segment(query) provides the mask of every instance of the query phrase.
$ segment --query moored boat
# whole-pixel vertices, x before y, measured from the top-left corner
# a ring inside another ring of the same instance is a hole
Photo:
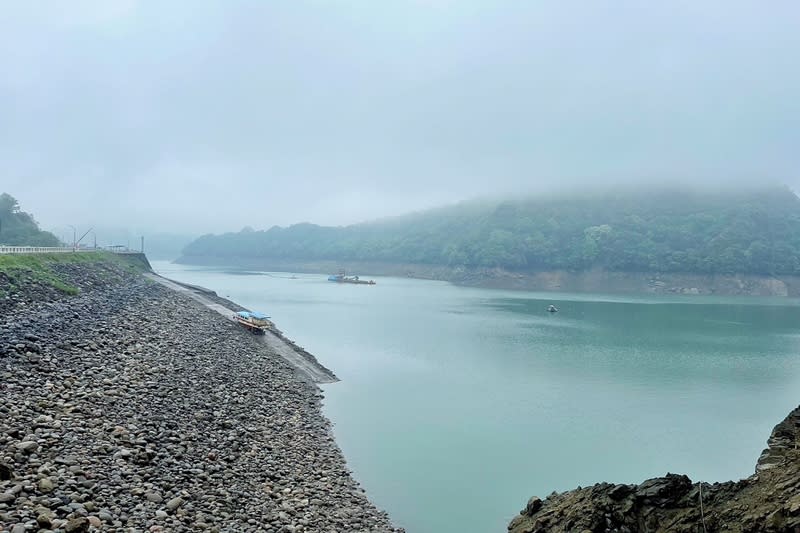
[[[272,322],[268,319],[271,318],[259,312],[239,311],[233,315],[233,319],[251,332],[258,335],[262,335],[272,327]]]

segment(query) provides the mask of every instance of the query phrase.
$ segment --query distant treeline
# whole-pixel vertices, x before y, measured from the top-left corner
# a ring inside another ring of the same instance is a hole
[[[260,231],[247,228],[238,233],[202,236],[183,249],[184,260],[222,258],[230,264],[231,258],[299,260],[334,260],[346,265],[347,261],[374,261],[476,267],[500,267],[514,271],[566,269],[576,271],[599,267],[607,270],[712,273],[800,274],[800,199],[786,187],[720,192],[674,190],[609,192],[576,196],[552,196],[500,202],[473,202],[380,221],[341,227],[324,227],[306,223]]]
[[[58,238],[50,232],[41,231],[32,215],[21,210],[17,200],[7,193],[1,193],[0,198],[0,245],[27,246],[57,246],[61,244]]]

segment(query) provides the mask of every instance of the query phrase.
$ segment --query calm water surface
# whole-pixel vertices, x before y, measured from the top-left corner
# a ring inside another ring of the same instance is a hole
[[[335,436],[358,480],[362,483],[373,501],[409,532],[502,532],[532,494],[541,496],[605,480],[630,483],[671,472],[687,473],[693,480],[720,481],[749,475],[772,427],[800,402],[800,319],[797,300],[690,297],[623,297],[501,291],[456,287],[448,283],[379,277],[377,286],[351,286],[328,283],[325,276],[238,272],[155,262],[153,267],[167,277],[205,286],[245,306],[271,315],[278,326],[338,375],[342,381],[325,387],[325,414],[333,421]],[[554,316],[543,311],[551,301],[562,310]]]

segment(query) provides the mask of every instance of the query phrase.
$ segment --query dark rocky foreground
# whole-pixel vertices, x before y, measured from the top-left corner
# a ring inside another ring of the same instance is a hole
[[[31,285],[0,302],[0,531],[120,531],[131,532],[187,530],[293,532],[395,531],[386,515],[374,507],[350,475],[320,410],[320,391],[246,333],[199,304],[117,266],[56,265],[52,268],[82,292],[68,297],[42,284]]]
[[[536,497],[531,498],[526,506],[507,528],[513,533],[561,532],[713,532],[722,531],[745,532],[800,532],[800,406],[774,429],[756,467],[756,474],[742,481],[708,484],[692,483],[688,476],[669,474],[665,477],[650,479],[638,485],[617,485],[604,483],[559,494],[554,493],[543,501]]]

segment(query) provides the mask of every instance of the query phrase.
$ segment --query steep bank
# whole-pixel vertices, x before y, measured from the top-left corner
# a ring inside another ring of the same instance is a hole
[[[212,531],[394,531],[386,515],[373,507],[353,479],[320,411],[320,392],[266,346],[190,298],[176,294],[125,267],[109,263],[102,266],[76,263],[63,266],[51,263],[48,274],[70,289],[66,292],[45,282],[28,282],[39,275],[32,269],[21,286],[17,275],[0,280],[3,293],[0,323],[0,496],[0,529],[18,533],[29,530],[81,531],[129,528],[136,531],[179,531],[201,529]]]
[[[633,531],[663,532],[734,531],[741,532],[800,532],[800,406],[776,426],[768,440],[768,445],[757,462],[755,475],[737,482],[713,483],[694,483],[685,475],[669,474],[665,477],[650,479],[638,485],[619,485],[604,483],[559,494],[554,492],[543,501],[537,497],[532,497],[525,508],[507,527],[513,533]]]
[[[223,266],[255,270],[326,274],[334,273],[344,266],[350,272],[365,276],[397,276],[446,281],[465,286],[503,289],[600,293],[720,295],[773,296],[800,296],[800,276],[767,276],[748,274],[715,274],[640,272],[615,272],[598,269],[581,272],[575,272],[562,270],[518,272],[495,268],[469,268],[431,265],[370,262],[348,262],[344,264],[332,261],[295,261],[260,259],[241,257],[192,257],[180,257],[176,262],[183,264],[211,266]]]

